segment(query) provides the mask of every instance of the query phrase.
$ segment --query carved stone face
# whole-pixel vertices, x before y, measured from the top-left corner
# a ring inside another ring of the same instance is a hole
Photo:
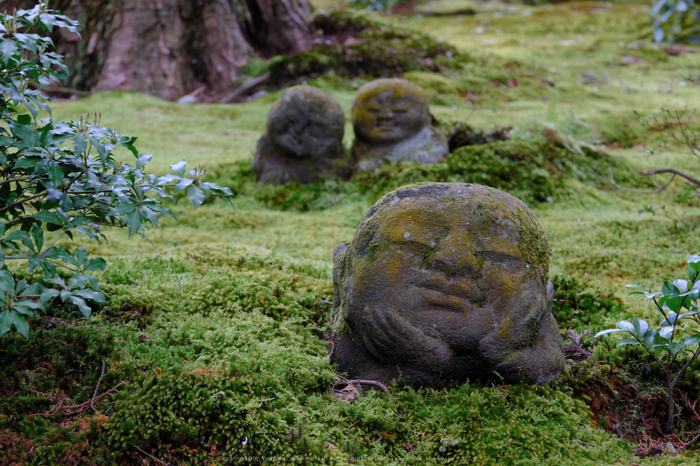
[[[380,79],[367,84],[358,91],[352,112],[353,123],[356,137],[363,142],[378,144],[393,144],[410,138],[418,133],[430,123],[430,117],[427,99],[423,91],[417,86],[407,81],[399,79]]]
[[[278,101],[271,109],[268,116],[268,134],[271,141],[276,147],[290,157],[317,159],[336,156],[342,146],[342,139],[344,131],[344,117],[341,107],[330,96],[320,89],[309,86],[297,86],[285,90]]]
[[[297,86],[286,89],[268,113],[267,131],[259,140],[253,162],[253,170],[261,183],[283,184],[294,181],[304,184],[316,182],[323,179],[347,178],[351,174],[352,162],[350,154],[345,151],[342,142],[344,131],[345,119],[341,106],[329,95],[320,89],[310,86]]]
[[[375,363],[414,372],[426,378],[443,376],[456,379],[488,376],[492,369],[512,380],[550,380],[563,363],[563,356],[557,346],[561,341],[551,314],[551,290],[546,279],[550,253],[543,232],[530,212],[520,201],[500,191],[475,185],[454,184],[429,184],[387,195],[368,213],[339,263],[337,285],[342,316],[355,340],[360,342]],[[536,372],[523,378],[517,375],[522,368],[530,368]]]

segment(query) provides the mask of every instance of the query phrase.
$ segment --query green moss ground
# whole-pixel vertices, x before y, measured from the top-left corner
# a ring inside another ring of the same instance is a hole
[[[636,352],[609,351],[605,343],[582,340],[595,358],[568,371],[562,382],[549,387],[480,387],[476,383],[418,391],[392,386],[390,396],[371,391],[349,405],[331,395],[336,376],[326,357],[325,329],[331,296],[332,249],[339,241],[351,239],[362,216],[379,196],[399,185],[424,180],[474,180],[464,166],[500,154],[502,162],[483,165],[492,183],[525,199],[549,235],[557,294],[555,312],[563,331],[601,330],[623,317],[653,316],[644,302],[627,297],[621,287],[632,282],[658,288],[663,280],[683,277],[687,256],[700,251],[696,228],[659,215],[638,216],[642,201],[698,219],[698,202],[682,203],[680,182],[660,194],[642,195],[612,190],[605,170],[615,168],[620,183],[644,185],[633,171],[672,165],[698,174],[698,160],[670,150],[650,157],[643,148],[654,138],[640,128],[631,111],[649,114],[661,108],[700,108],[699,90],[684,82],[683,74],[698,73],[696,55],[669,56],[651,46],[645,4],[572,2],[555,5],[527,6],[441,0],[417,3],[442,12],[468,3],[478,14],[459,17],[416,15],[386,19],[409,29],[432,34],[476,58],[471,65],[434,74],[416,70],[404,76],[431,89],[431,110],[444,129],[459,121],[481,130],[511,126],[520,139],[459,150],[460,156],[430,168],[407,165],[341,183],[326,183],[307,187],[259,188],[250,182],[249,162],[278,91],[244,105],[179,105],[135,93],[107,93],[53,105],[56,119],[78,118],[83,113],[101,111],[103,124],[139,138],[138,149],[155,155],[150,169],[160,174],[182,158],[207,166],[212,179],[232,186],[238,193],[231,206],[211,201],[194,211],[182,201],[173,207],[180,223],[165,219],[165,229],[149,232],[153,245],[119,231],[107,232],[108,242],[81,244],[108,259],[109,268],[100,275],[109,303],[89,320],[68,326],[36,322],[29,341],[13,336],[0,342],[0,463],[63,464],[85,457],[98,464],[156,464],[135,447],[171,464],[232,464],[232,456],[273,456],[290,459],[295,455],[322,457],[329,463],[377,464],[463,462],[468,457],[476,464],[692,464],[693,458],[640,459],[632,455],[637,445],[614,437],[598,412],[590,410],[592,387],[622,379],[651,393],[659,387],[642,381],[639,368],[648,362]],[[124,381],[105,420],[95,415],[81,424],[69,417],[39,417],[65,396],[64,406],[90,401],[104,360],[108,362],[100,393]],[[349,116],[355,89],[367,79],[324,75],[308,81],[330,91],[348,116],[345,145],[352,143]],[[513,145],[532,149],[546,161],[514,157]],[[682,388],[697,396],[698,366]],[[613,158],[591,154],[590,145],[604,143]],[[579,163],[597,159],[601,177]],[[634,65],[621,66],[623,55],[643,59]],[[693,430],[697,425],[682,421],[682,429]],[[317,2],[317,7],[329,8],[334,2]]]

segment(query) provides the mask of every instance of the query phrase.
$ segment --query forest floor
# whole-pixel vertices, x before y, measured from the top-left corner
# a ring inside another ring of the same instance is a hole
[[[659,427],[665,409],[660,370],[639,351],[615,348],[612,338],[593,341],[591,335],[625,318],[657,319],[645,301],[628,295],[623,287],[634,282],[658,291],[665,280],[685,277],[687,256],[700,252],[698,198],[683,199],[684,184],[678,179],[661,193],[643,194],[614,189],[606,172],[596,184],[569,177],[551,200],[529,204],[548,235],[553,257],[550,274],[557,287],[556,315],[564,336],[573,331],[567,370],[561,380],[548,387],[465,384],[417,390],[391,385],[389,394],[369,390],[348,404],[332,390],[348,390],[328,361],[325,336],[332,291],[332,253],[334,245],[350,238],[376,197],[340,188],[303,208],[275,203],[274,192],[241,187],[231,205],[211,200],[195,211],[182,200],[172,207],[179,221],[164,220],[165,228],[148,233],[152,244],[121,231],[106,232],[108,242],[80,244],[108,260],[109,268],[98,276],[110,303],[87,321],[69,322],[61,318],[35,320],[29,341],[15,335],[0,341],[0,464],[261,464],[290,463],[299,458],[333,464],[535,464],[694,464],[695,450],[675,452],[700,429],[700,417],[695,410],[700,384],[700,364],[695,363],[675,397],[680,413],[676,435],[664,436]],[[439,0],[417,3],[415,12],[387,18],[409,29],[429,33],[499,67],[517,63],[522,72],[542,76],[533,84],[485,82],[466,93],[452,89],[453,76],[414,73],[409,77],[429,90],[432,114],[440,121],[465,122],[478,131],[507,127],[535,133],[550,129],[574,144],[595,145],[638,171],[672,166],[698,176],[700,161],[677,143],[654,150],[660,132],[643,129],[638,118],[662,111],[700,108],[700,94],[689,78],[700,76],[700,47],[660,47],[652,43],[646,4],[574,2],[542,6]],[[61,121],[100,111],[102,124],[137,137],[139,151],[155,154],[149,168],[160,175],[181,159],[206,166],[212,182],[233,183],[252,158],[257,140],[265,130],[267,112],[280,94],[277,90],[243,105],[177,104],[130,92],[111,92],[53,104],[54,118]],[[356,90],[367,78],[344,79],[330,74],[308,80],[329,92],[341,105],[347,117],[345,143],[349,148],[353,135],[349,114]],[[329,9],[339,2],[318,0],[316,9]],[[645,202],[655,212],[639,215]],[[474,14],[464,14],[466,3]]]

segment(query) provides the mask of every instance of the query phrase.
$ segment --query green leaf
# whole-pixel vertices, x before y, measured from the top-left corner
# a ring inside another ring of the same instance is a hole
[[[140,154],[137,159],[137,166],[140,170],[142,168],[152,160],[153,155],[151,154]]]
[[[668,317],[661,322],[661,326],[664,327],[672,326],[676,323],[678,315],[675,311],[669,311],[667,315]]]
[[[100,287],[99,284],[94,276],[87,274],[85,275],[88,279],[90,286],[96,291],[100,291]],[[99,259],[103,259],[99,258],[97,259]],[[106,263],[105,266],[106,268]]]
[[[100,292],[85,289],[83,290],[73,291],[73,295],[77,296],[97,302],[102,304],[106,304],[105,295]]]
[[[77,267],[78,266],[77,262],[72,254],[65,248],[61,247],[62,248],[51,247],[42,254],[44,258],[51,259],[59,259],[67,263]]]
[[[627,331],[634,334],[634,325],[631,323],[627,321],[621,321],[616,324],[619,328]]]
[[[60,187],[63,181],[64,175],[63,170],[57,162],[53,163],[49,166],[49,175],[51,180],[53,184],[56,188]]]
[[[46,304],[50,299],[54,298],[60,294],[58,290],[50,288],[46,288],[41,294],[40,299],[41,304]]]
[[[698,312],[695,307],[692,311],[681,314],[678,316],[677,320],[680,320],[698,314]]]
[[[682,350],[683,346],[682,344],[676,342],[672,342],[668,344],[673,356],[675,356]]]
[[[668,297],[673,296],[677,296],[681,294],[677,287],[668,281],[665,281],[663,285],[662,286],[662,291],[663,295]]]
[[[65,225],[63,221],[56,213],[48,211],[42,211],[32,216],[40,221],[50,224],[62,226]]]
[[[4,293],[8,293],[14,296],[15,294],[15,281],[10,271],[6,270],[0,270],[0,292]]]
[[[672,297],[666,300],[665,303],[668,308],[675,313],[681,312],[680,311],[684,302],[684,297],[676,296],[677,297]],[[685,301],[690,301],[686,299]]]
[[[70,281],[69,285],[72,290],[81,289],[85,288],[87,285],[87,277],[86,277],[82,274],[78,273],[74,273],[70,280]]]
[[[117,217],[120,216],[127,215],[139,207],[135,204],[131,203],[124,203],[116,206],[109,214],[109,216],[113,216]]]
[[[36,224],[35,224],[31,230],[31,234],[34,240],[36,247],[35,252],[40,252],[44,244],[43,229]]]
[[[674,332],[675,327],[673,326],[665,326],[659,331],[658,336],[665,339],[669,339]]]
[[[686,293],[688,290],[688,281],[680,279],[678,279],[673,281],[673,285],[678,289],[680,293]]]
[[[179,176],[181,177],[184,176],[185,169],[186,163],[185,159],[182,159],[181,161],[176,164],[170,166],[171,170]]]
[[[694,334],[683,339],[681,343],[682,346],[686,346],[696,344],[700,342],[700,334]]]
[[[187,190],[187,197],[192,201],[195,211],[203,203],[205,199],[205,195],[203,191],[199,188],[193,185],[190,185]]]
[[[47,282],[53,283],[59,286],[64,289],[66,288],[66,285],[63,279],[59,277],[52,277],[44,280]],[[64,298],[63,301],[65,301]]]
[[[21,315],[17,313],[12,313],[12,322],[19,333],[27,339],[29,330],[29,325],[25,318]]]
[[[80,155],[86,150],[87,146],[87,141],[83,134],[79,133],[73,138],[73,142],[75,153],[76,155]]]
[[[106,261],[102,258],[98,257],[89,260],[85,266],[84,271],[101,271],[106,269],[107,265]]]
[[[29,236],[27,232],[19,230],[15,230],[10,233],[7,237],[3,238],[2,242],[3,241],[18,241],[16,240],[23,241],[23,242],[29,239]]]
[[[72,229],[75,231],[84,235],[88,236],[90,239],[99,241],[99,237],[89,228],[85,227],[77,227]]]
[[[633,318],[634,333],[638,338],[642,339],[647,331],[649,327],[648,323],[645,320],[636,318],[634,320]]]
[[[79,267],[81,267],[86,263],[87,257],[87,250],[81,247],[75,250],[74,255],[76,258]]]
[[[622,329],[609,329],[597,333],[594,337],[595,338],[596,338],[603,335],[613,333],[626,331]]]
[[[68,299],[76,305],[84,316],[85,318],[89,318],[91,314],[91,310],[90,308],[83,299],[77,296],[72,296]]]
[[[26,114],[21,114],[23,115],[18,115],[17,120],[19,124],[27,126],[32,124],[32,118],[31,116]],[[34,135],[28,134],[24,137],[30,137]]]
[[[42,13],[39,17],[41,22],[45,25],[49,32],[52,32],[57,20],[55,16],[50,14],[44,13]]]
[[[688,264],[691,268],[697,272],[700,272],[700,255],[691,255],[688,260]]]
[[[0,313],[0,336],[1,336],[10,331],[13,323],[12,313],[8,310],[4,310],[4,311]]]
[[[128,215],[127,220],[127,224],[129,232],[129,237],[138,232],[139,228],[141,227],[142,221],[142,217],[141,213],[139,209],[135,209]]]
[[[5,62],[19,51],[19,48],[16,42],[10,39],[0,41],[0,55],[3,61]]]
[[[35,270],[37,268],[42,268],[43,266],[43,262],[44,262],[40,257],[35,254],[32,254],[28,259],[28,264],[30,273],[31,272]]]
[[[642,344],[638,341],[632,338],[623,338],[618,344],[618,346],[631,345],[640,345]]]
[[[657,333],[655,330],[649,329],[644,335],[644,343],[647,348],[651,348],[654,344]]]
[[[39,309],[43,310],[44,308],[42,303],[38,302],[34,302],[30,300],[23,300],[21,301],[17,301],[12,305],[15,306],[20,306],[32,309]]]
[[[640,285],[632,284],[630,285],[626,285],[625,288],[628,288],[637,290],[643,292],[647,292],[648,290],[647,288]]]
[[[176,193],[186,188],[192,184],[194,180],[189,178],[181,178],[176,184],[174,188],[174,192]],[[188,198],[189,196],[189,189],[188,191]]]

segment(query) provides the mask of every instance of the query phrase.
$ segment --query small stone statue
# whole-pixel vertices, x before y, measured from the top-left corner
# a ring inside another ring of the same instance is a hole
[[[426,164],[432,164],[449,155],[449,151],[446,141],[440,132],[430,126],[431,118],[426,95],[420,87],[404,79],[378,79],[359,88],[352,110],[352,119],[356,138],[352,150],[353,156],[357,161],[357,171],[373,170],[383,164],[385,160],[393,162],[406,161],[413,161]]]
[[[323,90],[310,86],[295,86],[285,90],[268,114],[267,131],[259,140],[253,163],[253,169],[261,183],[284,184],[293,180],[306,184],[321,180],[349,176],[351,169],[351,161],[342,144],[345,120],[343,112],[339,104]]]
[[[553,287],[548,278],[550,252],[545,233],[528,207],[515,197],[493,188],[463,183],[423,183],[400,188],[384,196],[365,215],[351,243],[337,245],[334,252],[334,300],[331,320],[334,348],[330,360],[351,378],[378,380],[402,379],[416,387],[434,382],[496,379],[496,373],[510,383],[521,381],[533,384],[547,384],[557,378],[564,369],[563,341],[552,313]]]

